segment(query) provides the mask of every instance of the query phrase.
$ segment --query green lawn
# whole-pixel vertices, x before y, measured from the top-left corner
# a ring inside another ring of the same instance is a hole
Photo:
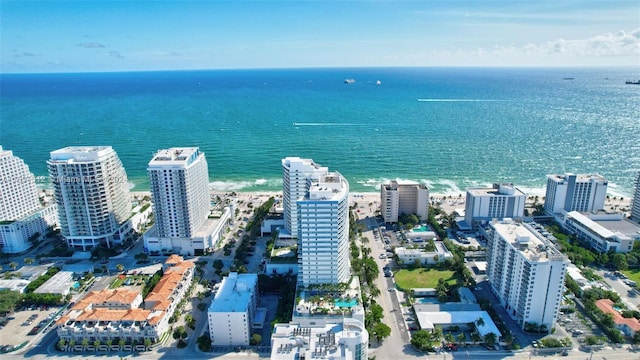
[[[634,281],[639,284],[640,284],[640,269],[631,269],[633,270],[628,270],[620,271],[625,275],[629,278],[629,279]]]
[[[419,268],[412,270],[402,269],[395,273],[394,275],[396,283],[400,288],[407,290],[414,288],[436,288],[439,279],[442,278],[448,283],[455,284],[457,279],[454,276],[454,272],[449,270],[439,270],[431,268]]]

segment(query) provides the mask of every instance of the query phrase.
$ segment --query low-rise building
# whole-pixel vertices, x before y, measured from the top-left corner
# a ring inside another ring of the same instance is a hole
[[[442,242],[435,242],[436,250],[434,251],[426,251],[422,248],[418,247],[415,248],[395,247],[395,253],[399,259],[405,264],[411,264],[419,261],[421,265],[434,264],[445,261],[446,259],[453,258],[452,254]]]
[[[162,278],[144,300],[144,307],[140,292],[123,289],[109,289],[91,292],[85,297],[76,303],[69,311],[56,322],[58,336],[68,342],[72,340],[79,344],[86,339],[91,343],[95,341],[118,341],[122,340],[130,344],[134,341],[141,343],[148,340],[155,344],[164,333],[169,330],[169,319],[173,314],[177,305],[183,298],[192,280],[194,264],[192,261],[184,261],[179,257],[173,256],[171,266],[166,267]]]
[[[591,218],[591,215],[581,213],[576,211],[568,212],[564,219],[564,227],[569,231],[576,235],[579,240],[589,245],[594,250],[601,253],[605,253],[611,251],[621,253],[626,253],[632,251],[635,240],[640,240],[640,226],[635,225],[631,221],[621,218],[610,220],[603,216],[599,221]]]
[[[59,271],[34,291],[36,293],[61,294],[59,295],[65,296],[70,293],[70,288],[73,282],[73,272],[67,271]]]
[[[440,326],[446,329],[454,326],[465,327],[471,323],[475,328],[482,337],[490,333],[494,333],[499,340],[502,335],[493,321],[487,312],[482,310],[478,304],[472,303],[448,303],[446,304],[417,304],[413,305],[417,320],[422,330],[434,330],[435,326]],[[482,321],[477,320],[482,319]]]
[[[323,323],[318,326],[308,326],[294,323],[284,324],[276,324],[271,337],[271,360],[323,359],[342,360],[364,360],[368,358],[369,335],[362,322],[352,318],[344,318],[343,320],[333,323]]]
[[[250,344],[251,331],[256,310],[257,300],[257,274],[239,274],[233,272],[223,279],[217,292],[208,310],[208,320],[211,342],[213,346],[245,346]]]
[[[595,302],[596,307],[606,314],[612,315],[615,324],[617,329],[623,332],[627,337],[633,337],[640,329],[640,321],[635,318],[626,318],[621,315],[613,306],[613,301],[609,299],[600,299]]]

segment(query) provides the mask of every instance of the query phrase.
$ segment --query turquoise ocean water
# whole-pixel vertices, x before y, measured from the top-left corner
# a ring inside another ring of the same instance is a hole
[[[176,146],[199,146],[206,154],[214,190],[259,191],[281,190],[280,159],[287,156],[307,157],[348,177],[352,191],[376,191],[376,186],[388,179],[420,180],[437,193],[457,192],[469,186],[499,182],[512,182],[525,189],[540,192],[544,186],[546,174],[559,172],[600,173],[610,180],[610,192],[630,197],[636,172],[640,171],[640,85],[624,85],[625,80],[640,79],[640,69],[503,69],[481,68],[363,68],[355,69],[243,70],[77,74],[0,74],[0,144],[25,160],[36,175],[45,176],[49,152],[68,145],[111,145],[117,151],[136,190],[147,190],[146,165],[156,150]],[[352,84],[345,84],[346,77],[357,80]]]

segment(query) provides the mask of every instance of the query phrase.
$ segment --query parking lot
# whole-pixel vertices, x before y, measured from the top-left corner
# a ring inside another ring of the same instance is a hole
[[[42,328],[51,320],[53,320],[60,307],[50,307],[46,310],[40,310],[35,308],[31,310],[16,311],[8,316],[6,325],[0,329],[0,346],[9,345],[19,345],[24,342],[31,339],[33,336],[42,331]],[[36,333],[31,333],[36,326],[38,328]],[[48,326],[47,331],[51,329],[51,325]]]

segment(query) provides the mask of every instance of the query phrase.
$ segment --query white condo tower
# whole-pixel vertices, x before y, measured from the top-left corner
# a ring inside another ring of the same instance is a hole
[[[131,204],[129,186],[125,169],[116,153],[111,146],[71,146],[51,152],[47,164],[58,208],[61,232],[70,246],[87,250],[101,243],[111,246],[112,242],[121,243],[132,231],[129,219],[131,215]]]
[[[171,148],[158,151],[148,165],[148,170],[153,201],[155,221],[158,237],[167,238],[191,238],[208,218],[210,211],[210,205],[208,165],[204,153],[197,148]]]
[[[56,206],[43,207],[40,202],[36,185],[35,177],[21,158],[13,155],[12,151],[4,150],[0,145],[0,251],[8,253],[17,253],[28,249],[31,244],[29,239],[46,233],[48,227],[55,225],[57,221]]]

